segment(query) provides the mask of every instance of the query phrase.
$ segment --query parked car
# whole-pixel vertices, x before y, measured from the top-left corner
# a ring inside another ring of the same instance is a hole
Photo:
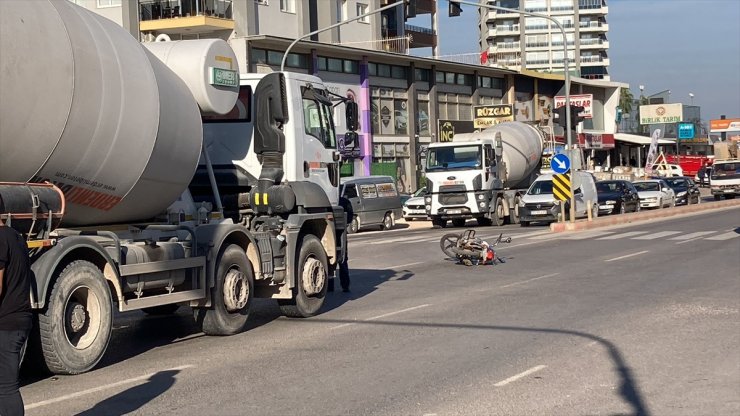
[[[674,192],[663,179],[646,179],[632,182],[634,186],[637,189],[640,200],[640,204],[641,208],[656,208],[671,207],[676,205],[676,198]]]
[[[598,195],[599,209],[599,214],[613,214],[629,212],[638,212],[640,209],[640,201],[637,190],[629,181],[623,180],[604,180],[596,183],[596,187]]]
[[[411,198],[419,196],[422,196],[426,194],[426,187],[423,187],[418,189],[414,192],[412,194],[404,193],[400,193],[400,198],[402,205],[404,204]]]
[[[553,174],[545,174],[539,176],[532,184],[525,195],[520,200],[519,210],[521,226],[526,227],[532,222],[552,222],[557,221],[560,207],[553,194]],[[593,217],[598,217],[598,195],[596,190],[595,179],[591,173],[580,171],[572,172],[572,182],[579,186],[574,190],[575,212],[576,217],[586,217],[590,209]],[[566,211],[570,206],[566,205]]]
[[[423,187],[418,190],[409,198],[403,202],[403,218],[407,221],[414,219],[427,219],[424,198],[426,194],[426,187]]]
[[[683,170],[680,165],[672,164],[657,164],[652,166],[652,169],[654,173],[662,177],[680,177],[684,176]]]
[[[691,179],[687,177],[675,177],[673,178],[665,178],[664,180],[674,192],[676,196],[676,205],[682,205],[699,204],[701,200],[700,190],[697,184]]]
[[[369,176],[365,177],[346,178],[341,181],[340,196],[345,198],[352,204],[353,217],[350,221],[348,232],[353,233],[369,226],[379,226],[383,229],[390,229],[395,224],[395,220],[401,217],[402,211],[400,197],[393,178],[389,176]]]

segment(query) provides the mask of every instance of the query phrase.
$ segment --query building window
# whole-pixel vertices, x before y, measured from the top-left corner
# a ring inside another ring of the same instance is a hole
[[[416,68],[415,71],[415,81],[420,81],[429,82],[431,77],[431,70],[427,69],[420,68]]]
[[[368,13],[368,4],[358,3],[356,5],[356,10],[357,16],[360,16],[365,14]],[[366,16],[360,19],[359,18],[359,22],[366,23],[370,23],[369,18],[369,16]]]
[[[371,104],[372,132],[376,135],[408,135],[408,101],[405,91],[385,88],[376,88],[371,91]]]
[[[97,0],[97,6],[98,8],[117,7],[121,6],[122,2],[122,0]]]
[[[283,57],[283,52],[253,48],[251,51],[250,59],[255,63],[277,66],[281,65]],[[308,69],[308,55],[302,54],[290,53],[286,61],[286,67]]]
[[[321,71],[337,72],[342,73],[355,74],[359,74],[359,62],[354,60],[341,59],[337,58],[329,58],[320,56],[318,59],[318,69]]]
[[[282,12],[290,13],[294,13],[296,12],[295,7],[295,0],[280,0],[280,8]]]

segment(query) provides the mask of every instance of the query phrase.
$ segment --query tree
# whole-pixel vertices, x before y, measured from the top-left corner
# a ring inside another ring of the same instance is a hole
[[[622,114],[631,114],[633,105],[634,99],[633,95],[629,89],[625,88],[621,88],[619,102],[619,106],[622,110]]]

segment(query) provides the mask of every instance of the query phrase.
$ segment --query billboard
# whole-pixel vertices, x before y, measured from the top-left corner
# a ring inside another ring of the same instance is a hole
[[[502,104],[500,105],[488,105],[474,106],[474,128],[484,129],[505,121],[514,121],[513,108],[511,104]]]
[[[736,118],[732,119],[718,119],[710,120],[710,132],[714,133],[719,132],[740,131],[740,118]]]
[[[644,125],[655,124],[677,123],[683,121],[683,111],[681,102],[674,104],[639,105],[640,124]]]
[[[570,101],[571,105],[580,106],[584,107],[584,111],[580,113],[580,116],[585,117],[583,118],[591,119],[593,115],[593,94],[582,94],[580,95],[570,95]],[[555,109],[565,106],[565,96],[555,96],[554,99]]]

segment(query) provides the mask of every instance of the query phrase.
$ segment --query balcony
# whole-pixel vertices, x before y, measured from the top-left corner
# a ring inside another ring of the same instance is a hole
[[[593,21],[591,22],[579,22],[580,32],[586,32],[590,31],[597,32],[604,32],[608,31],[608,24],[604,22]]]
[[[495,44],[495,48],[499,50],[516,50],[520,49],[521,45],[520,42],[503,42],[501,43],[497,43]]]
[[[603,5],[601,6],[595,5],[597,6],[590,5],[586,6],[582,5],[579,5],[579,15],[608,15],[608,6]]]
[[[494,36],[499,35],[510,33],[520,33],[520,25],[516,24],[514,25],[496,25],[493,29],[489,29],[489,34]]]
[[[404,27],[405,33],[411,37],[411,41],[410,48],[435,47],[437,37],[435,31],[429,28],[422,27],[413,25],[405,24]]]
[[[596,55],[591,56],[580,56],[580,62],[582,66],[609,66],[609,58]]]
[[[580,39],[580,49],[609,49],[609,41],[602,39],[586,38],[584,39]]]
[[[400,37],[385,37],[381,39],[377,39],[365,41],[353,42],[348,42],[334,43],[341,45],[361,49],[366,49],[389,52],[408,55],[413,41],[411,35]]]
[[[140,21],[139,30],[143,32],[158,32],[170,34],[186,34],[190,35],[225,30],[234,30],[232,0],[141,0],[139,7]]]

